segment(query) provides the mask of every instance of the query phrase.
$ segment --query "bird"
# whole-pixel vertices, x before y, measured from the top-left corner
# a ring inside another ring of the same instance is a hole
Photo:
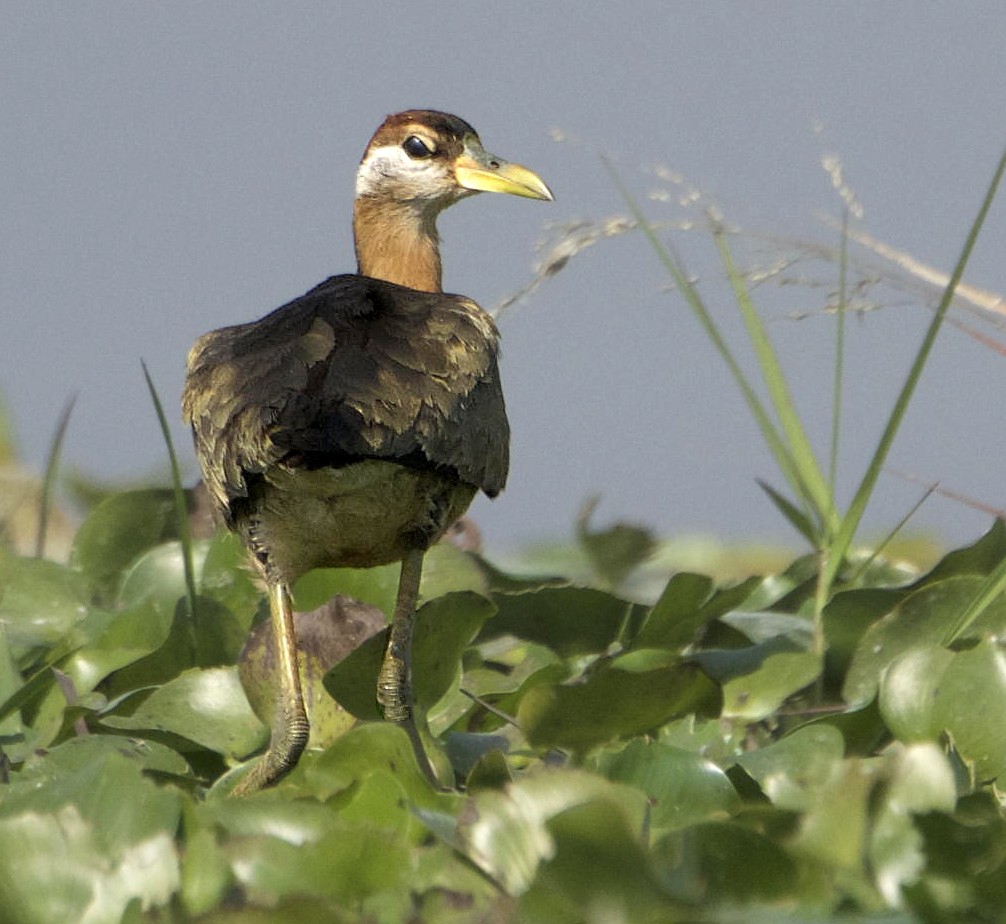
[[[554,198],[547,184],[532,170],[487,153],[473,126],[455,115],[425,108],[389,114],[369,140],[356,173],[353,228],[357,272],[334,276],[258,320],[214,330],[198,338],[188,356],[182,406],[205,483],[218,517],[240,538],[265,585],[278,659],[277,707],[267,748],[231,792],[239,796],[275,784],[299,762],[310,732],[299,675],[290,586],[302,575],[317,567],[368,567],[401,561],[399,584],[376,686],[376,698],[385,720],[404,726],[424,771],[432,777],[412,711],[410,649],[424,554],[461,516],[479,490],[493,499],[505,487],[509,464],[509,428],[498,368],[498,331],[490,315],[469,297],[443,293],[437,217],[446,207],[482,191],[550,201]]]

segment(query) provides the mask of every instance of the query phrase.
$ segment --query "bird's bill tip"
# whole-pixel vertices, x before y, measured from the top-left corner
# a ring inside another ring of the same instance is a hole
[[[468,190],[476,191],[504,193],[534,199],[552,201],[554,197],[549,188],[539,176],[527,168],[480,152],[478,156],[466,151],[455,163],[455,176],[459,185]]]

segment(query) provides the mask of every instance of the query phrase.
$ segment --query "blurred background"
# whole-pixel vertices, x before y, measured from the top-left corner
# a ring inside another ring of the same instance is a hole
[[[197,477],[191,447],[177,408],[188,347],[204,330],[257,318],[333,273],[354,271],[350,225],[354,169],[370,134],[387,113],[410,107],[444,108],[473,123],[489,151],[535,168],[556,193],[553,204],[482,195],[442,216],[445,287],[493,308],[529,284],[543,264],[558,271],[501,315],[504,381],[514,437],[510,487],[499,500],[472,508],[490,550],[568,534],[586,498],[600,494],[596,521],[636,520],[667,536],[706,535],[729,541],[800,543],[755,483],[760,477],[782,486],[732,380],[641,235],[620,221],[628,211],[602,156],[684,257],[733,345],[743,350],[743,331],[702,218],[714,205],[740,233],[733,239],[741,265],[768,271],[754,291],[822,457],[829,432],[837,266],[806,245],[837,249],[840,235],[820,215],[841,216],[844,202],[835,187],[834,155],[864,213],[854,226],[932,268],[951,271],[1006,140],[1006,5],[897,2],[708,2],[431,4],[34,2],[4,5],[0,45],[0,394],[12,419],[21,464],[40,471],[63,403],[78,394],[64,447],[64,468],[110,484],[164,477],[166,452],[139,365],[145,359],[166,407],[188,479]],[[973,331],[1005,340],[988,318],[960,306],[940,338],[865,524],[867,534],[885,534],[923,494],[918,479],[1006,508],[1001,405],[1006,359]],[[839,484],[846,499],[863,473],[940,291],[862,249],[854,249],[854,271],[879,282],[852,291],[859,314],[849,322],[846,398]],[[986,529],[991,515],[934,495],[911,522],[946,543],[965,542]],[[971,285],[1005,291],[1006,202],[996,202],[966,275]]]

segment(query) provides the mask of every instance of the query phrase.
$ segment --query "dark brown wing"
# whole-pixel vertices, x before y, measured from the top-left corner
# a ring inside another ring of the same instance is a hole
[[[421,292],[359,275],[336,276],[258,321],[217,330],[200,337],[190,353],[183,402],[184,417],[191,424],[206,483],[221,509],[226,512],[231,499],[247,496],[247,477],[279,465],[314,467],[345,464],[365,458],[387,459],[442,470],[495,496],[504,486],[507,477],[509,432],[497,366],[497,331],[490,317],[469,300],[453,295]]]

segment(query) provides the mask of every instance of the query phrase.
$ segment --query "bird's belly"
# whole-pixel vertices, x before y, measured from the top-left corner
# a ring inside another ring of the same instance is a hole
[[[380,460],[368,460],[338,468],[322,468],[313,470],[277,468],[266,473],[248,528],[253,531],[252,546],[267,551],[270,567],[289,582],[316,567],[368,567],[400,560],[408,551],[429,546],[467,509],[477,488],[435,471],[412,468]]]

